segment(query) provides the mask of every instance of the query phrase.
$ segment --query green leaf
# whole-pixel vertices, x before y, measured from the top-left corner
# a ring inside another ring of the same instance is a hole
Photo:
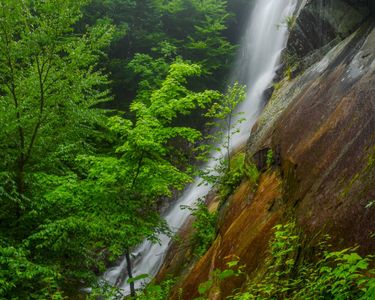
[[[136,276],[132,278],[129,278],[127,281],[127,283],[134,283],[134,282],[148,278],[149,278],[149,275],[147,274],[143,274]]]

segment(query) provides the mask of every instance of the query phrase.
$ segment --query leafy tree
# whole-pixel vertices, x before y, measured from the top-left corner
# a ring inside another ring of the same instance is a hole
[[[164,29],[180,48],[179,54],[183,57],[191,60],[202,65],[206,75],[210,75],[215,71],[215,77],[223,78],[223,74],[217,74],[223,72],[229,71],[224,67],[229,64],[231,57],[234,53],[234,47],[223,34],[227,28],[226,23],[230,15],[227,10],[227,1],[221,0],[205,0],[201,1],[191,0],[162,1],[158,0],[156,2],[163,15],[162,17]]]
[[[33,244],[39,232],[43,232],[45,224],[50,222],[58,213],[65,214],[58,208],[69,209],[72,213],[77,208],[72,201],[64,208],[64,203],[52,202],[50,198],[42,196],[44,191],[63,178],[72,179],[67,170],[75,168],[74,157],[78,154],[92,151],[90,139],[95,139],[95,126],[102,121],[102,113],[94,107],[99,103],[109,99],[106,89],[107,79],[97,67],[97,61],[103,54],[102,49],[108,46],[112,37],[113,27],[104,22],[90,28],[82,35],[73,34],[73,26],[81,16],[81,10],[86,1],[81,0],[21,1],[3,0],[0,4],[0,121],[2,125],[0,132],[1,145],[0,176],[0,204],[1,208],[0,221],[0,262],[1,266],[0,279],[1,284],[0,297],[10,299],[56,299],[60,297],[61,270],[56,263],[51,265],[48,258],[38,257],[38,253],[33,251],[42,247]],[[62,242],[69,234],[60,229],[60,239],[57,245],[61,245],[60,260],[70,251]],[[72,238],[79,225],[71,223]],[[44,244],[49,236],[47,231],[42,238]]]
[[[143,206],[143,215],[147,211],[146,207],[152,208],[150,214],[155,214],[154,204],[160,197],[171,197],[173,189],[181,189],[192,179],[187,170],[178,169],[173,163],[172,157],[174,152],[170,142],[177,137],[181,138],[192,144],[201,137],[200,132],[193,128],[173,126],[173,121],[177,116],[188,114],[197,107],[204,108],[212,101],[221,95],[215,91],[191,92],[185,86],[187,77],[200,75],[201,71],[197,65],[189,65],[180,61],[170,66],[169,74],[161,85],[160,89],[152,93],[148,104],[138,100],[132,104],[131,108],[136,117],[133,123],[127,122],[118,117],[111,118],[112,129],[120,135],[124,143],[117,147],[116,152],[122,156],[119,160],[125,177],[119,181],[128,194]],[[135,228],[135,238],[142,238],[146,235]],[[140,241],[135,242],[130,239],[127,248],[134,246]],[[152,229],[158,228],[157,222]]]
[[[174,120],[180,115],[188,114],[197,106],[203,108],[222,95],[215,91],[193,92],[186,88],[187,78],[199,75],[201,71],[197,65],[191,65],[181,62],[177,62],[170,67],[169,73],[159,89],[152,92],[149,103],[134,102],[131,108],[135,116],[133,121],[115,115],[108,120],[108,126],[117,141],[114,155],[80,155],[77,160],[78,172],[62,177],[53,178],[49,175],[38,179],[42,186],[55,187],[44,192],[45,204],[37,214],[46,214],[44,223],[27,239],[28,245],[38,259],[46,261],[60,270],[64,278],[83,280],[87,283],[95,282],[95,274],[91,270],[97,268],[103,273],[105,267],[103,261],[107,256],[111,261],[119,256],[125,251],[129,262],[129,250],[147,238],[156,242],[156,233],[169,231],[158,212],[157,203],[163,197],[170,197],[174,189],[181,189],[192,179],[188,169],[178,169],[173,161],[174,148],[170,142],[177,137],[191,143],[195,143],[202,135],[195,129],[173,125]],[[128,263],[128,277],[132,278],[131,269]],[[136,293],[132,281],[132,294]],[[126,274],[122,274],[119,281],[122,281]],[[59,207],[58,211],[54,212],[55,207]]]
[[[223,179],[230,173],[231,165],[232,146],[231,145],[232,137],[239,132],[239,126],[245,119],[240,116],[244,113],[242,112],[237,112],[236,108],[245,98],[245,88],[237,83],[233,84],[235,85],[229,87],[226,94],[218,101],[213,104],[205,114],[205,116],[210,121],[206,124],[208,128],[211,128],[211,134],[209,134],[205,137],[209,142],[198,147],[201,152],[204,159],[212,159],[216,161],[213,167],[209,167],[202,171],[201,174],[202,178],[207,182],[211,184],[220,184]]]
[[[79,148],[80,138],[87,133],[86,127],[98,118],[92,107],[101,101],[107,100],[107,93],[98,91],[99,87],[106,83],[106,78],[99,71],[95,70],[95,64],[101,54],[100,49],[108,45],[112,32],[111,27],[105,24],[92,28],[83,36],[72,36],[72,26],[80,16],[80,9],[85,1],[11,1],[6,0],[1,3],[0,28],[0,66],[1,74],[0,83],[1,111],[0,118],[3,125],[0,135],[2,142],[2,152],[5,159],[1,162],[3,170],[15,170],[15,179],[18,194],[24,196],[28,193],[27,174],[35,171],[54,167],[59,156],[68,155]],[[19,218],[26,203],[21,201],[14,205]]]
[[[1,299],[62,299],[62,295],[58,288],[56,283],[58,279],[59,275],[54,269],[48,266],[35,264],[28,259],[28,252],[21,248],[12,247],[7,245],[8,243],[2,240],[1,239],[0,250],[0,295]]]
[[[220,102],[216,102],[205,115],[207,118],[214,119],[217,127],[213,135],[208,138],[212,138],[213,142],[220,145],[220,151],[224,151],[227,159],[226,164],[228,170],[230,169],[231,145],[232,137],[239,132],[239,125],[246,120],[241,116],[244,112],[237,111],[237,107],[241,102],[245,100],[245,87],[240,85],[237,82],[230,86],[227,92]],[[212,125],[212,123],[208,123],[208,125]]]
[[[166,75],[169,66],[176,58],[180,57],[193,63],[200,64],[202,68],[202,77],[194,82],[194,86],[199,89],[210,87],[217,89],[223,85],[235,48],[225,35],[227,29],[226,25],[231,16],[227,9],[227,0],[206,0],[202,1],[190,0],[163,1],[159,0],[136,1],[130,0],[93,0],[86,8],[83,20],[78,28],[84,28],[84,24],[95,24],[98,19],[111,19],[118,29],[109,51],[109,60],[101,64],[111,73],[112,87],[115,94],[115,107],[122,109],[128,109],[129,99],[133,99],[135,95],[143,95],[151,85],[155,89],[159,88],[162,80]],[[137,66],[143,62],[150,61],[150,70],[141,73]],[[149,75],[152,70],[152,76]]]
[[[195,1],[169,2],[176,8],[160,6],[160,1],[107,0],[103,1],[70,0],[22,1],[3,0],[0,4],[0,120],[1,124],[0,199],[0,298],[15,299],[58,299],[76,294],[79,288],[94,285],[108,262],[116,259],[125,251],[129,259],[129,250],[146,238],[156,242],[156,233],[169,231],[157,212],[161,199],[171,196],[173,191],[181,189],[192,180],[191,169],[182,163],[178,143],[193,145],[203,136],[198,130],[178,125],[177,119],[196,111],[205,110],[211,102],[218,101],[222,94],[211,90],[198,92],[203,85],[195,78],[219,70],[216,62],[233,51],[222,35],[226,18],[224,1]],[[112,71],[117,87],[127,82],[136,86],[137,96],[130,108],[130,120],[119,114],[108,119],[98,106],[111,98],[107,89],[109,82],[103,73],[102,67]],[[193,14],[195,18],[176,18],[176,28],[189,28],[189,38],[168,31],[167,20],[181,12],[185,15]],[[182,61],[181,56],[200,62],[200,66]],[[207,47],[217,47],[218,52],[211,55]],[[110,53],[110,60],[105,60],[104,52]],[[117,28],[109,24],[108,16]],[[125,13],[130,19],[123,20]]]

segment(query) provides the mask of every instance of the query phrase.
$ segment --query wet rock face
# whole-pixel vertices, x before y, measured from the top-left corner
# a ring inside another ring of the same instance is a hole
[[[334,53],[330,62],[323,62],[316,71],[313,67],[310,72],[323,72],[317,79],[305,81],[301,92],[283,112],[273,126],[273,131],[269,139],[273,145],[281,146],[282,171],[289,169],[287,162],[291,162],[296,166],[294,183],[298,187],[288,193],[288,201],[296,208],[295,213],[300,223],[308,233],[325,229],[332,235],[338,247],[343,247],[359,244],[363,253],[375,253],[375,240],[368,238],[375,229],[375,209],[365,207],[375,196],[375,169],[373,165],[375,149],[375,32],[373,24],[367,26],[353,36],[343,49]]]
[[[332,244],[339,249],[356,245],[360,246],[359,251],[363,254],[375,253],[375,240],[370,238],[375,229],[375,207],[366,207],[375,197],[375,24],[366,24],[363,28],[331,50],[323,60],[306,71],[304,75],[285,86],[278,96],[270,102],[254,131],[248,143],[248,159],[256,163],[260,169],[264,169],[266,153],[272,148],[278,161],[273,168],[274,172],[267,170],[261,177],[256,193],[245,182],[230,199],[219,228],[219,236],[205,256],[198,261],[188,273],[181,286],[184,292],[184,299],[192,299],[196,297],[199,284],[212,278],[212,270],[225,268],[226,257],[234,255],[239,257],[242,264],[246,265],[246,270],[251,277],[261,274],[274,225],[296,219],[297,223],[308,237],[319,236],[319,233],[328,233],[332,238]],[[227,280],[214,287],[217,299],[224,299],[235,288],[241,286],[242,282],[239,278]],[[270,112],[274,112],[274,119],[267,117]],[[302,250],[302,255],[310,255]],[[282,106],[278,106],[280,102],[285,102]]]
[[[221,213],[218,237],[205,255],[197,263],[186,268],[186,272],[179,286],[183,291],[183,299],[193,299],[198,296],[198,284],[213,278],[213,270],[226,268],[226,258],[237,255],[249,276],[259,276],[264,270],[264,261],[275,224],[296,220],[308,238],[324,233],[331,234],[332,244],[339,249],[356,245],[360,246],[358,251],[363,254],[375,254],[375,239],[369,236],[375,232],[375,206],[369,207],[369,203],[375,200],[375,20],[364,21],[361,16],[360,29],[347,31],[352,33],[334,47],[330,45],[326,55],[321,55],[321,59],[291,81],[284,80],[274,93],[254,128],[247,145],[247,160],[255,163],[262,172],[256,189],[246,180],[230,198]],[[236,278],[214,285],[215,299],[225,299],[233,289],[241,287],[243,280]],[[302,28],[306,36],[317,34],[317,38],[327,41],[337,34],[337,27],[329,23],[325,37],[320,37],[315,29],[307,26]],[[313,48],[320,47],[325,43],[316,41],[306,46],[298,55],[304,55]],[[272,148],[275,159],[272,168],[267,167],[267,153]],[[299,13],[301,17],[316,18],[311,11]],[[348,2],[331,0],[343,5],[347,8]],[[177,299],[177,288],[170,299]],[[289,43],[289,51],[297,51]],[[351,22],[353,28],[357,28],[356,22]],[[300,255],[309,255],[307,250]]]
[[[335,38],[336,34],[335,30],[328,21],[323,19],[320,15],[311,10],[304,9],[297,20],[291,33],[290,38],[288,43],[288,47],[289,53],[296,55],[300,58],[305,56],[313,51],[322,47]]]
[[[180,286],[183,292],[182,299],[194,299],[199,296],[198,291],[199,284],[212,279],[215,283],[211,290],[215,292],[215,298],[211,295],[209,299],[226,299],[226,296],[230,295],[234,288],[239,287],[244,282],[245,278],[231,278],[224,281],[216,282],[213,273],[215,269],[225,270],[227,267],[226,263],[234,259],[240,258],[241,263],[246,265],[245,271],[252,272],[261,266],[267,254],[268,242],[272,234],[272,229],[280,220],[281,215],[279,210],[273,209],[281,199],[282,191],[282,183],[278,172],[267,171],[259,180],[259,186],[256,193],[252,195],[253,185],[249,182],[243,182],[232,197],[221,221],[218,236],[214,243],[207,252],[193,267],[186,276]],[[169,299],[178,299],[178,290],[177,288]]]
[[[288,25],[291,29],[290,37],[288,42],[287,51],[287,55],[292,58],[295,62],[301,63],[302,59],[305,68],[319,60],[333,46],[353,32],[362,24],[369,14],[369,10],[368,6],[360,1],[328,0],[309,0],[300,5],[303,7],[299,10],[297,20],[288,20]],[[356,2],[355,4],[350,2]]]
[[[368,23],[355,33],[329,52],[326,57],[306,71],[301,77],[286,85],[277,98],[270,102],[254,131],[248,145],[248,157],[254,156],[260,149],[280,147],[281,173],[284,183],[283,198],[306,232],[312,234],[322,231],[329,232],[338,248],[346,247],[358,244],[362,253],[375,253],[375,240],[368,237],[375,231],[374,207],[365,208],[375,197],[375,35],[374,23]]]
[[[351,5],[360,9],[367,9],[372,12],[373,12],[375,6],[373,5],[375,4],[373,0],[345,0],[345,2]]]

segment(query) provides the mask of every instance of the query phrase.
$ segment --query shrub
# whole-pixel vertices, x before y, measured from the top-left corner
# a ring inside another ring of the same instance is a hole
[[[171,279],[169,279],[164,281],[159,284],[151,284],[146,287],[143,291],[138,293],[135,299],[138,300],[163,300],[168,299],[169,294],[171,289],[175,282],[175,280]]]
[[[232,158],[230,164],[230,168],[226,169],[226,170],[222,177],[220,178],[218,186],[218,192],[221,199],[224,200],[230,195],[234,192],[235,188],[240,184],[244,176],[245,172],[245,153],[239,153]]]
[[[203,200],[199,200],[195,208],[189,208],[195,218],[192,226],[195,230],[193,235],[192,242],[194,249],[194,254],[199,257],[203,255],[207,250],[210,246],[216,237],[216,225],[217,213],[210,212],[207,207],[207,206]]]
[[[330,251],[330,247],[327,242],[328,237],[320,243],[317,256],[310,261],[298,262],[297,258],[300,247],[300,237],[294,223],[283,225],[276,225],[274,238],[270,244],[271,257],[266,261],[267,271],[263,278],[259,281],[253,281],[248,284],[245,292],[240,292],[229,298],[237,300],[261,299],[291,299],[295,300],[302,299],[346,300],[355,299],[374,299],[375,293],[375,269],[369,269],[370,263],[372,257],[362,257],[356,252],[357,248],[349,248],[339,251]]]

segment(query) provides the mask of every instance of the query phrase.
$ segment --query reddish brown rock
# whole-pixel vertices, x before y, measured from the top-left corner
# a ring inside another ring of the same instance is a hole
[[[178,287],[183,289],[183,299],[194,299],[198,294],[198,288],[199,284],[213,278],[212,271],[216,269],[225,270],[227,267],[226,263],[234,257],[239,257],[241,265],[245,265],[245,271],[251,272],[261,267],[267,252],[268,244],[269,239],[272,233],[272,228],[276,225],[280,218],[281,214],[278,210],[273,209],[281,199],[282,191],[282,184],[281,179],[277,172],[267,172],[260,178],[259,187],[251,202],[248,200],[248,193],[252,184],[245,182],[241,185],[232,197],[230,201],[233,206],[233,212],[226,214],[221,223],[219,236],[205,255],[197,262],[193,268],[184,279],[182,285]],[[213,288],[216,299],[221,299],[230,294],[233,289],[241,284],[244,278],[232,278],[219,283]],[[170,299],[177,299],[175,293]]]
[[[275,156],[275,166],[261,175],[256,192],[249,182],[243,182],[221,212],[218,237],[206,254],[192,266],[187,267],[183,277],[170,299],[177,299],[178,286],[183,289],[183,299],[190,300],[198,296],[198,285],[210,279],[214,281],[214,285],[209,294],[210,299],[224,299],[235,288],[240,288],[245,278],[238,277],[220,282],[215,282],[213,272],[214,268],[225,269],[229,257],[238,256],[249,276],[257,276],[263,272],[269,242],[275,224],[296,219],[306,236],[307,244],[316,242],[311,238],[327,232],[331,235],[334,247],[339,248],[360,245],[359,251],[363,254],[375,254],[375,239],[369,236],[375,232],[375,207],[367,205],[375,198],[375,25],[369,22],[329,52],[323,60],[306,71],[303,75],[288,83],[271,99],[253,132],[247,147],[247,161],[256,158],[256,162],[263,166],[265,149],[273,149]],[[306,249],[302,249],[302,255],[310,255]]]

